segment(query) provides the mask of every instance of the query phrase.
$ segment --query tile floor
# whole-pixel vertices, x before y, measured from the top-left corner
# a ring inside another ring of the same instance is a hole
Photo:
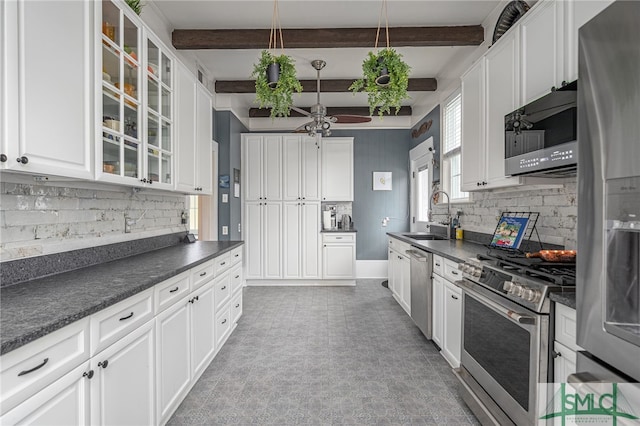
[[[233,334],[169,421],[170,425],[264,424],[365,425],[410,424],[424,425],[479,424],[457,394],[457,382],[446,362],[392,297],[389,290],[381,286],[381,280],[359,280],[356,287],[249,287],[244,290],[244,314]]]

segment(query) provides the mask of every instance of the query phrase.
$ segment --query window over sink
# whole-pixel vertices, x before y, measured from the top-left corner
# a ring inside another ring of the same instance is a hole
[[[445,101],[443,109],[442,136],[442,181],[443,189],[450,195],[452,203],[457,202],[465,202],[469,201],[469,193],[461,190],[461,101],[461,92],[459,88]]]

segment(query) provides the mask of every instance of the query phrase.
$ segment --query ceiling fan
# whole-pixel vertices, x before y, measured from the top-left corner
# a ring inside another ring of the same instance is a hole
[[[306,132],[311,136],[315,136],[317,132],[321,132],[323,137],[330,136],[331,132],[330,128],[332,123],[363,123],[371,121],[371,117],[355,115],[337,115],[331,116],[327,115],[327,108],[320,103],[320,72],[326,65],[326,61],[317,59],[310,62],[317,72],[317,103],[310,108],[310,112],[303,109],[292,106],[292,109],[312,119],[312,121],[304,124],[295,130],[298,132]]]

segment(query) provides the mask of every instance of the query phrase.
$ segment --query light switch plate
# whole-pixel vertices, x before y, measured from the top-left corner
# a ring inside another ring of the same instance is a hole
[[[222,234],[224,235],[228,235],[229,231],[228,226],[223,226],[222,229]]]
[[[228,194],[224,193],[222,195],[222,203],[228,203]]]

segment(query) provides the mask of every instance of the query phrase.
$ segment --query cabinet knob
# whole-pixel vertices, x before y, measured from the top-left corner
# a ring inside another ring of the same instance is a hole
[[[106,369],[108,365],[108,360],[104,360],[106,361],[100,362],[98,363],[98,367],[103,367],[101,368]]]
[[[27,164],[29,160],[28,159],[26,156],[22,156],[18,158],[17,157],[17,162],[21,163],[22,164]]]
[[[143,178],[139,180],[142,182],[145,183],[147,182],[147,179],[145,178]]]
[[[568,83],[564,80],[561,82],[561,87],[565,87]]]
[[[92,378],[94,374],[94,370],[89,370],[91,371],[85,372],[83,373],[83,377],[88,377],[86,378],[90,379]]]
[[[477,186],[481,186],[481,183],[479,182],[477,182]]]
[[[6,162],[8,158],[7,157],[5,154],[0,154],[0,162]]]
[[[560,352],[552,351],[552,356],[554,359],[562,356]]]
[[[482,184],[483,186],[487,185],[487,182],[483,181]]]

